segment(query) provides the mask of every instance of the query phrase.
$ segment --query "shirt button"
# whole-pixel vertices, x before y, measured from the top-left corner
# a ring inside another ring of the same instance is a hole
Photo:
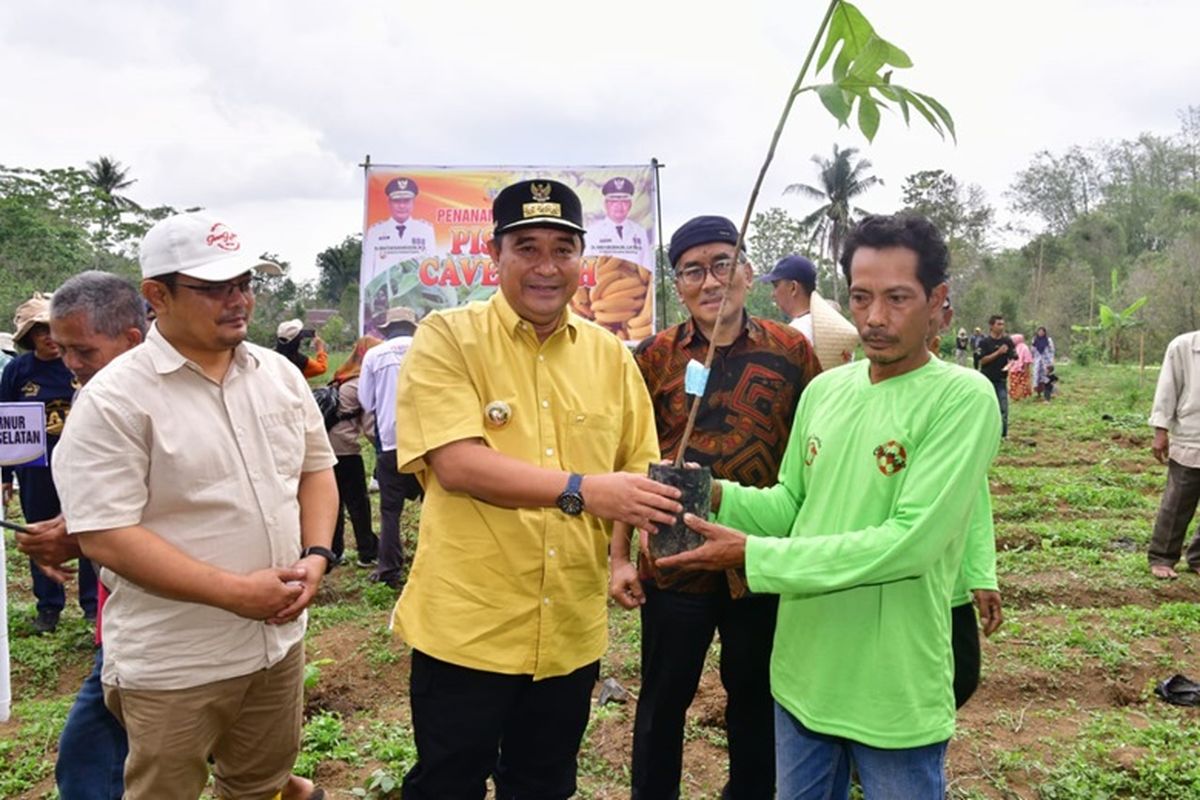
[[[537,358],[539,362],[544,362],[545,358],[544,359],[544,355],[539,354]]]
[[[549,605],[551,601],[549,597],[544,597],[543,600],[543,604],[545,605]]]
[[[556,549],[552,547],[548,549],[548,553],[549,557],[553,558],[556,554]]]
[[[550,404],[549,400],[544,399],[541,404],[543,408],[549,408]]]
[[[545,454],[548,456],[553,456],[554,452],[554,448],[546,448]]]

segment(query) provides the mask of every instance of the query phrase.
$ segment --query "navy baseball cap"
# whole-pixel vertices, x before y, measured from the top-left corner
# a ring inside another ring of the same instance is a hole
[[[498,236],[513,229],[521,227],[550,227],[563,229],[576,233],[584,234],[581,202],[577,194],[565,184],[548,179],[520,181],[503,189],[493,200],[494,235]]]
[[[673,269],[682,255],[688,250],[697,246],[718,242],[736,245],[738,240],[738,230],[735,224],[727,218],[719,216],[698,216],[689,220],[677,229],[671,238],[668,253],[670,263]]]
[[[810,294],[815,290],[816,280],[816,268],[810,260],[800,255],[792,254],[779,260],[771,271],[759,277],[758,280],[762,282],[772,282],[778,280],[789,280],[796,281],[805,287],[806,291]]]

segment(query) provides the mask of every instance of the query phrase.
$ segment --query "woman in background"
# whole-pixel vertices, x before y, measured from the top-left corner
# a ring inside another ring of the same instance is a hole
[[[365,568],[377,562],[378,542],[371,525],[371,512],[360,442],[363,435],[373,435],[374,419],[362,409],[357,395],[363,355],[382,340],[372,336],[364,336],[357,340],[349,357],[335,372],[332,383],[338,386],[338,421],[329,429],[329,439],[337,460],[334,469],[339,495],[339,508],[332,546],[332,550],[340,561],[344,551],[345,512],[348,512],[356,541],[357,555],[357,566]]]
[[[1049,372],[1048,368],[1054,365],[1055,357],[1055,345],[1044,326],[1038,326],[1032,343],[1033,369],[1033,381],[1035,390],[1039,396],[1043,395]]]
[[[1021,334],[1013,334],[1011,338],[1014,342],[1017,358],[1008,364],[1009,378],[1009,399],[1014,402],[1019,401],[1032,395],[1032,373],[1033,357],[1029,348]]]

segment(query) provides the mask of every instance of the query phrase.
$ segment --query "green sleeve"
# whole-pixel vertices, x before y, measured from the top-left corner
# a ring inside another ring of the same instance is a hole
[[[962,534],[978,493],[961,487],[979,487],[986,479],[988,467],[998,448],[1000,437],[1000,415],[994,396],[980,381],[966,385],[961,397],[948,399],[931,421],[929,433],[908,461],[909,475],[890,504],[883,523],[835,535],[812,535],[783,539],[751,537],[746,545],[746,571],[752,591],[785,594],[820,594],[863,585],[884,583],[923,576],[944,554],[949,543]],[[870,502],[846,496],[845,502]],[[819,516],[805,521],[819,526]],[[836,487],[849,495],[853,487]]]
[[[969,525],[962,563],[955,586],[952,606],[961,605],[971,600],[971,591],[978,589],[997,590],[995,539],[989,487],[985,481],[978,494]]]
[[[777,484],[767,488],[749,487],[725,480],[720,481],[722,488],[721,505],[715,521],[753,536],[787,537],[791,534],[798,511],[804,499],[803,450],[803,429],[808,405],[805,401],[809,393],[801,395],[780,469]]]

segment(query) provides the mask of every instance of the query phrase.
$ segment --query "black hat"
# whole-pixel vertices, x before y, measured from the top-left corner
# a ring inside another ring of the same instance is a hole
[[[816,282],[816,268],[810,260],[802,256],[793,254],[780,259],[770,272],[759,277],[758,280],[762,282],[772,282],[778,280],[790,280],[799,282],[810,295],[814,291]]]
[[[564,184],[548,179],[539,180],[535,179],[518,182],[503,189],[493,201],[494,236],[498,236],[519,227],[553,227],[584,234],[581,202],[577,194]]]
[[[718,242],[736,245],[738,238],[738,229],[730,219],[719,216],[697,216],[686,222],[676,230],[670,241],[669,250],[669,260],[673,268],[677,265],[678,260],[687,250],[700,245]]]
[[[634,189],[633,183],[628,179],[623,177],[616,177],[607,181],[603,186],[601,190],[603,195],[607,198],[611,197],[614,199],[631,199],[633,195]]]
[[[391,200],[402,199],[410,199],[415,197],[419,192],[419,188],[415,180],[405,177],[397,177],[388,182],[385,188],[385,193]]]

